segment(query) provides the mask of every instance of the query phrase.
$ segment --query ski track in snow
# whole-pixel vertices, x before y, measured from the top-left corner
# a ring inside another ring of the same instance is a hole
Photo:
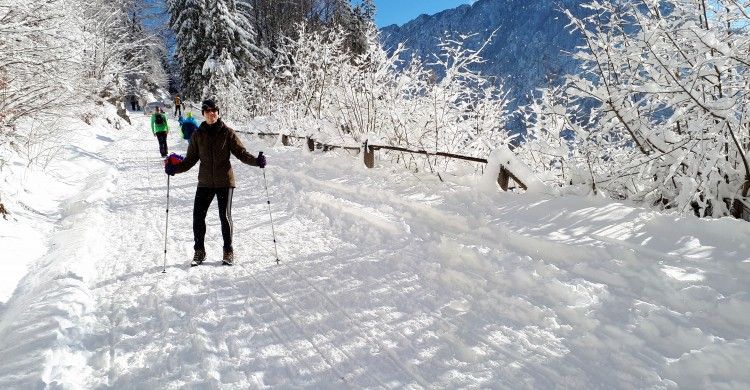
[[[94,150],[70,150],[72,156],[99,161],[83,182],[80,194],[63,202],[60,226],[49,238],[53,243],[0,312],[0,388],[62,387],[67,388],[486,388],[746,388],[750,383],[750,343],[746,340],[750,322],[750,276],[746,242],[748,223],[730,220],[706,221],[664,215],[600,199],[480,192],[457,181],[442,183],[428,174],[415,177],[387,164],[371,171],[347,155],[321,154],[244,137],[250,151],[264,150],[269,157],[267,175],[281,264],[276,266],[262,172],[233,160],[238,182],[233,207],[236,266],[220,267],[221,237],[215,201],[207,216],[207,263],[192,269],[192,206],[198,167],[171,179],[167,272],[162,274],[166,184],[155,140],[147,130],[147,117],[136,116],[136,127],[102,133],[112,141]],[[183,153],[186,146],[172,131],[170,148]]]

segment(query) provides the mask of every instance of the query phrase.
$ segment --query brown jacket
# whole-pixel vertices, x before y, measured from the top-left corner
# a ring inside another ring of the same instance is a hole
[[[192,136],[185,159],[175,167],[175,172],[180,173],[188,171],[199,161],[198,187],[220,188],[225,187],[235,187],[234,174],[230,162],[230,152],[241,161],[246,164],[257,166],[256,157],[248,153],[236,133],[219,119],[213,126],[203,122]]]

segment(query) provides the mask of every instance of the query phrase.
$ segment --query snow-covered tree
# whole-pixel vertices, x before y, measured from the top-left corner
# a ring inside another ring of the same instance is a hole
[[[79,27],[69,15],[74,9],[69,2],[61,1],[35,1],[19,3],[11,0],[0,0],[0,143],[12,142],[14,137],[18,135],[13,128],[19,119],[40,113],[49,112],[58,104],[65,104],[70,101],[71,91],[76,84],[76,55],[70,52],[72,48],[70,33]]]
[[[310,25],[317,25],[320,21],[319,13],[324,12],[325,7],[321,6],[321,0],[291,1],[263,0],[238,0],[238,8],[248,16],[257,35],[258,46],[268,49],[271,53],[275,53],[284,44],[284,40],[288,37],[295,38],[298,24],[303,23]]]
[[[619,1],[590,2],[591,17],[576,18],[569,14],[573,27],[581,31],[586,39],[585,46],[576,56],[584,62],[583,74],[570,76],[572,94],[583,100],[596,101],[592,114],[597,126],[588,126],[592,134],[588,137],[600,148],[592,160],[602,174],[598,181],[601,188],[614,196],[708,216],[740,215],[750,190],[750,165],[748,161],[748,70],[750,46],[749,19],[746,6],[733,1]]]
[[[170,0],[168,4],[170,15],[170,25],[175,33],[176,39],[175,55],[180,65],[180,77],[182,81],[182,94],[185,99],[202,99],[203,83],[202,69],[211,49],[204,39],[205,25],[203,18],[204,0]]]
[[[59,115],[87,100],[105,99],[116,102],[127,91],[130,77],[138,77],[158,73],[159,66],[142,55],[153,47],[147,33],[133,23],[130,12],[137,3],[131,0],[113,1],[83,1],[33,0],[19,3],[14,1],[0,0],[0,143],[12,143],[16,145],[31,145],[46,138],[43,133],[54,131],[48,126],[26,126],[26,133],[17,131],[16,123],[23,118],[39,118],[44,115]]]
[[[440,42],[441,52],[430,65],[432,70],[445,76],[430,85],[427,94],[429,101],[428,111],[432,114],[427,129],[429,134],[422,135],[419,142],[427,149],[455,153],[471,150],[485,156],[497,145],[506,142],[507,136],[504,126],[508,113],[504,90],[501,83],[496,80],[494,83],[476,71],[476,66],[484,61],[481,55],[481,51],[489,41],[476,50],[467,48],[464,43],[470,36],[454,38],[447,36]]]
[[[160,90],[168,90],[169,78],[167,71],[167,51],[163,38],[152,34],[146,30],[143,24],[147,21],[148,15],[151,11],[145,3],[135,0],[127,0],[123,6],[128,16],[128,28],[126,33],[130,41],[135,42],[135,46],[125,54],[126,70],[125,94],[141,98],[147,93],[155,94]]]
[[[571,122],[570,113],[575,110],[575,105],[569,101],[563,86],[553,86],[540,89],[529,99],[530,103],[520,109],[520,114],[525,125],[526,131],[523,141],[514,151],[520,157],[549,185],[560,187],[572,184],[572,172],[576,170],[571,154],[573,134],[570,133],[578,126]]]
[[[341,29],[345,34],[345,39],[347,50],[355,54],[363,54],[368,50],[369,46],[368,37],[373,35],[371,30],[375,29],[374,19],[375,9],[374,3],[370,0],[364,1],[356,6],[352,6],[350,0],[334,0],[331,21],[333,25]]]
[[[234,0],[207,0],[204,12],[205,24],[205,31],[202,37],[202,44],[208,46],[208,55],[203,65],[202,73],[204,77],[204,83],[203,96],[212,96],[216,94],[216,86],[229,83],[236,83],[236,78],[244,77],[258,62],[257,54],[261,51],[255,44],[255,34],[246,16],[238,11]]]
[[[445,40],[443,56],[434,61],[448,77],[436,80],[433,71],[416,58],[402,70],[398,63],[401,49],[388,55],[380,45],[376,29],[368,29],[363,53],[353,53],[348,42],[349,32],[343,26],[333,27],[326,31],[313,31],[302,25],[297,33],[297,39],[288,39],[275,63],[272,92],[258,94],[264,114],[275,117],[285,130],[308,128],[304,135],[308,135],[311,126],[321,131],[313,137],[330,137],[337,143],[360,143],[365,141],[437,152],[451,152],[483,157],[498,145],[508,143],[510,137],[504,127],[507,110],[506,94],[500,82],[483,77],[472,68],[482,60],[478,52],[465,49],[461,40]],[[441,170],[452,170],[454,162],[446,159],[402,158],[401,153],[392,153],[393,158],[414,169],[435,169],[438,162]]]
[[[243,80],[250,77],[269,54],[256,45],[256,36],[248,15],[249,7],[242,12],[234,0],[174,0],[169,3],[171,15],[171,25],[176,33],[177,41],[176,55],[180,63],[184,97],[198,100],[208,97],[213,97],[219,100],[226,113],[243,109],[247,105],[240,93],[243,89]]]
[[[77,6],[76,13],[83,31],[80,37],[82,41],[78,46],[83,49],[81,60],[84,75],[89,81],[86,85],[92,95],[104,97],[118,97],[123,95],[123,91],[127,88],[125,79],[129,76],[142,75],[146,73],[148,62],[148,51],[152,49],[155,43],[131,18],[131,14],[133,3],[97,0],[86,2],[80,2]]]

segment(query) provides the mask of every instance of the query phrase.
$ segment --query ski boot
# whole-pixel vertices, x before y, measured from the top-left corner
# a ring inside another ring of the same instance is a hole
[[[206,258],[206,254],[205,250],[201,249],[196,249],[195,252],[193,259],[191,263],[191,267],[197,266],[201,264]]]
[[[225,265],[232,266],[234,262],[234,256],[233,251],[225,251],[223,255],[223,257],[222,264]]]

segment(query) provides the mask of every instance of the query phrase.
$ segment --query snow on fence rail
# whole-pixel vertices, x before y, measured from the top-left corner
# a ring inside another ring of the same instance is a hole
[[[256,135],[262,138],[267,137],[276,137],[281,136],[283,146],[290,146],[290,139],[305,139],[310,152],[319,149],[325,152],[337,149],[353,150],[360,154],[364,148],[364,163],[367,168],[373,168],[375,152],[379,150],[386,150],[397,151],[428,156],[439,156],[456,159],[487,164],[490,162],[486,159],[443,152],[430,152],[423,150],[412,150],[402,147],[382,145],[371,145],[366,142],[360,147],[334,145],[318,142],[309,137],[283,134],[279,133],[238,131],[236,131],[240,133],[252,135]],[[503,191],[509,190],[509,183],[511,179],[522,189],[527,190],[528,186],[523,181],[518,178],[519,174],[512,164],[505,165],[501,163],[497,181]]]

